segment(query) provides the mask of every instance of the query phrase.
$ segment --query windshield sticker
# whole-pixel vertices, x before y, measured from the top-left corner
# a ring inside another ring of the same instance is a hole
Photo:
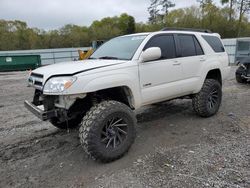
[[[146,38],[146,36],[135,36],[137,37],[132,37],[131,41],[132,40],[141,40]]]

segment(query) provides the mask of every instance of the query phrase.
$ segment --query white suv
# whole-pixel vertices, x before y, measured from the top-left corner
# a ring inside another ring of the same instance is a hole
[[[108,41],[95,51],[89,59],[82,61],[76,61],[45,66],[32,71],[28,79],[29,85],[36,89],[32,103],[25,101],[25,106],[42,120],[48,120],[55,126],[62,129],[74,128],[80,126],[80,140],[86,152],[95,159],[104,162],[112,161],[119,158],[128,151],[135,138],[136,117],[132,111],[146,105],[183,97],[192,99],[194,112],[203,117],[208,117],[216,114],[220,106],[222,97],[222,83],[230,70],[228,56],[218,35],[205,30],[165,29],[159,32],[135,34],[117,37]]]

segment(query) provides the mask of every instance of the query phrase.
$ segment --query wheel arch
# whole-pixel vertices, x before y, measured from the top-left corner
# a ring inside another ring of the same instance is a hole
[[[215,67],[211,67],[205,71],[202,71],[201,73],[202,77],[201,75],[199,83],[197,86],[195,92],[194,90],[194,94],[200,92],[201,89],[206,79],[213,79],[218,80],[221,85],[222,85],[222,73],[220,69],[221,68]]]
[[[107,93],[109,94],[109,98],[123,102],[133,109],[135,109],[139,108],[141,104],[140,87],[138,80],[133,74],[129,75],[130,74],[114,74],[116,75],[112,75],[100,77],[97,78],[92,80],[85,85],[83,89],[83,93],[91,94],[96,93],[94,94],[104,95],[104,97]]]
[[[135,109],[135,101],[134,96],[131,90],[128,86],[117,86],[119,87],[106,88],[89,94],[95,97],[102,99],[105,99],[117,101],[125,104],[131,108],[131,109]]]
[[[218,81],[219,81],[219,82],[222,86],[222,76],[221,72],[219,68],[214,69],[210,70],[209,70],[207,74],[205,79],[214,79]]]

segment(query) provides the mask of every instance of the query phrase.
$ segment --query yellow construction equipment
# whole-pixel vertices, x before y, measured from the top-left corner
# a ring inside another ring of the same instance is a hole
[[[79,61],[80,60],[88,59],[98,47],[99,47],[106,41],[102,40],[97,40],[99,41],[93,41],[92,44],[92,48],[91,48],[87,51],[78,50],[79,57]]]
[[[79,58],[79,60],[82,60],[87,59],[91,56],[94,51],[94,49],[92,48],[87,51],[78,50]]]

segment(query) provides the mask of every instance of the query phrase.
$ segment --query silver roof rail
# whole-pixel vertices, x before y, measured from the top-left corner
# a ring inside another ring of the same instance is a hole
[[[207,29],[202,29],[188,28],[164,28],[160,31],[185,31],[198,32],[209,33],[213,33],[213,32]]]

